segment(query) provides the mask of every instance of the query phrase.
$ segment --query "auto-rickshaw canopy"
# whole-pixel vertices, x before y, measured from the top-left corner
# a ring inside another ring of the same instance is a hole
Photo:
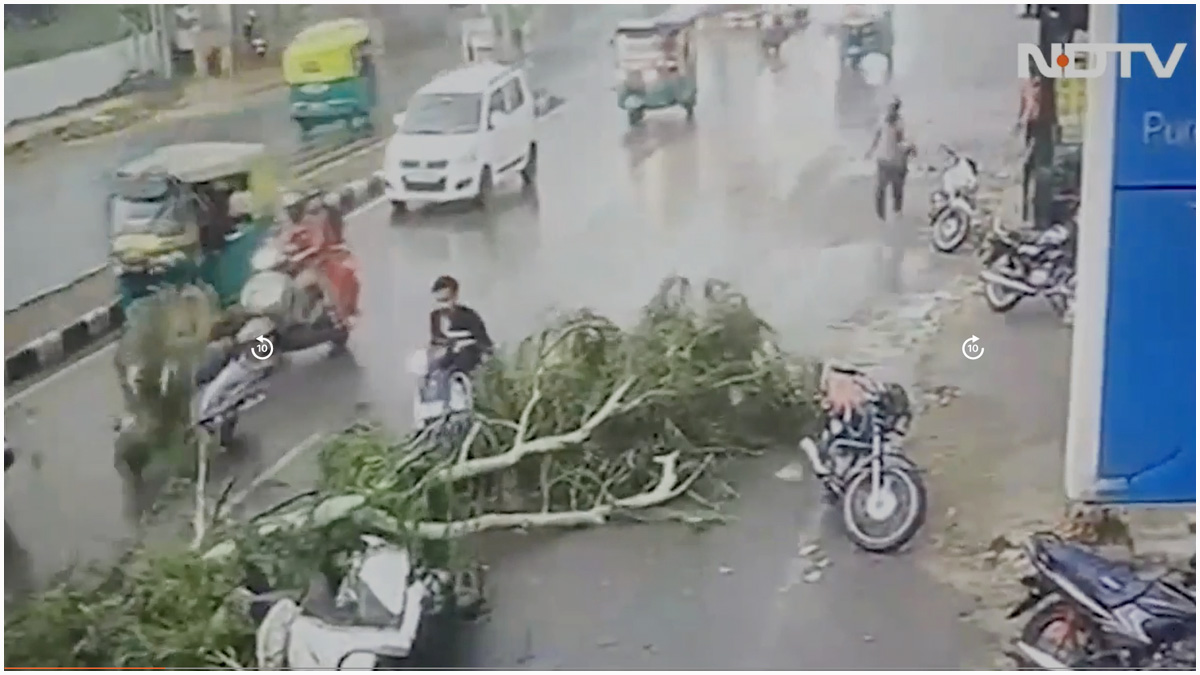
[[[118,176],[129,177],[162,172],[188,184],[203,183],[238,174],[251,173],[260,167],[267,154],[266,145],[254,143],[214,142],[200,142],[162,146],[143,157],[127,164],[118,170]]]
[[[354,18],[344,18],[322,22],[309,27],[299,33],[287,47],[282,56],[283,79],[289,84],[298,85],[337,81],[357,76],[359,63],[357,48],[370,39],[370,28],[366,21]]]

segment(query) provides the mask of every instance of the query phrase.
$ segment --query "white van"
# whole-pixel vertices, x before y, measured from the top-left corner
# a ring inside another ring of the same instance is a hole
[[[397,131],[388,144],[384,154],[385,195],[398,213],[406,211],[412,202],[445,202],[470,199],[478,206],[486,206],[494,186],[505,177],[518,174],[527,186],[534,184],[537,167],[534,102],[524,70],[492,63],[475,63],[441,75],[417,91],[410,100],[406,112],[395,116]]]

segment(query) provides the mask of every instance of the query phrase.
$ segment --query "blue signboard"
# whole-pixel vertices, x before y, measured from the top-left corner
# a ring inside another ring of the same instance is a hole
[[[1143,58],[1136,56],[1130,78],[1119,78],[1115,63],[1102,78],[1088,81],[1088,118],[1085,124],[1083,195],[1070,415],[1067,454],[1067,491],[1070,498],[1109,504],[1195,504],[1196,491],[1196,157],[1195,136],[1196,96],[1195,5],[1092,5],[1092,42],[1151,43],[1165,60],[1177,42],[1188,45],[1171,79],[1158,79]]]
[[[1133,58],[1131,77],[1117,79],[1116,112],[1115,174],[1112,182],[1118,189],[1144,187],[1194,187],[1196,182],[1195,118],[1196,114],[1196,55],[1195,47],[1196,7],[1192,5],[1120,5],[1118,9],[1118,43],[1151,43],[1164,63],[1177,43],[1187,44],[1187,48],[1170,79],[1158,79],[1144,55]]]

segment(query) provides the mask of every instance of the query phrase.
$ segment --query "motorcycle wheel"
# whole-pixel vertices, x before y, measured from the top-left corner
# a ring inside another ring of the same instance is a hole
[[[1075,292],[1076,280],[1073,274],[1064,285],[1067,290],[1067,295],[1053,295],[1048,298],[1052,308],[1057,315],[1069,326],[1073,323],[1074,296]]]
[[[991,309],[998,313],[1004,313],[1016,306],[1023,296],[1019,292],[996,283],[985,283],[983,291],[985,299]],[[988,266],[995,271],[1002,273],[1013,268],[1007,256],[1003,256]]]
[[[1087,649],[1088,645],[1087,627],[1076,618],[1077,613],[1069,603],[1061,600],[1046,603],[1030,617],[1022,629],[1020,638],[1021,642],[1044,652],[1068,666],[1088,661]],[[1020,668],[1037,668],[1038,664],[1026,662],[1027,658],[1018,658]]]
[[[947,254],[952,253],[959,249],[967,239],[970,232],[969,223],[964,219],[963,214],[953,208],[946,208],[937,217],[932,224],[932,237],[931,242],[935,250]]]
[[[857,546],[867,551],[879,553],[893,552],[910,541],[924,523],[928,504],[926,489],[919,477],[911,470],[895,466],[885,466],[880,469],[883,488],[877,495],[872,495],[871,471],[867,470],[862,471],[853,476],[847,484],[842,497],[842,518],[849,537]],[[901,509],[898,523],[881,534],[874,534],[868,531],[870,525],[897,516],[897,509]],[[896,494],[898,489],[906,495],[902,498]],[[879,514],[871,513],[878,508]]]

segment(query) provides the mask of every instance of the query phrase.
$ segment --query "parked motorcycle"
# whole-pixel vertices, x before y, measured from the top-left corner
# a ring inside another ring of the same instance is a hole
[[[979,175],[978,166],[974,160],[957,152],[948,146],[942,145],[941,149],[948,155],[949,160],[942,172],[940,187],[931,194],[929,218],[932,235],[931,241],[935,250],[945,253],[952,253],[962,246],[972,231],[981,224],[976,199],[979,186]]]
[[[851,397],[856,404],[828,411],[826,424],[818,440],[803,438],[800,445],[830,498],[840,506],[843,523],[851,540],[862,549],[874,552],[894,552],[912,539],[924,523],[927,507],[927,494],[918,467],[898,449],[912,418],[909,397],[901,385],[877,383],[860,372],[849,374],[843,371],[823,379],[823,397],[828,403],[832,390],[845,387],[857,388]]]
[[[409,359],[409,371],[418,377],[417,390],[414,400],[413,419],[417,429],[422,430],[447,426],[457,426],[466,420],[473,409],[473,387],[469,374],[434,367],[433,363],[448,352],[453,353],[474,346],[476,342],[468,331],[447,330],[443,333],[450,343],[441,350],[417,350]]]
[[[1058,223],[1043,232],[1005,229],[997,222],[981,250],[984,268],[979,275],[984,283],[984,297],[993,311],[1001,313],[1011,310],[1024,297],[1045,297],[1056,313],[1065,320],[1070,318],[1075,296],[1075,221],[1065,223]]]
[[[1024,550],[1035,572],[1021,580],[1028,594],[1008,615],[1009,619],[1030,615],[1009,653],[1021,667],[1048,669],[1195,669],[1196,612],[1194,567],[1189,580],[1177,571],[1151,578],[1140,576],[1129,564],[1111,561],[1077,544],[1067,542],[1051,533],[1039,533],[1031,537]]]

